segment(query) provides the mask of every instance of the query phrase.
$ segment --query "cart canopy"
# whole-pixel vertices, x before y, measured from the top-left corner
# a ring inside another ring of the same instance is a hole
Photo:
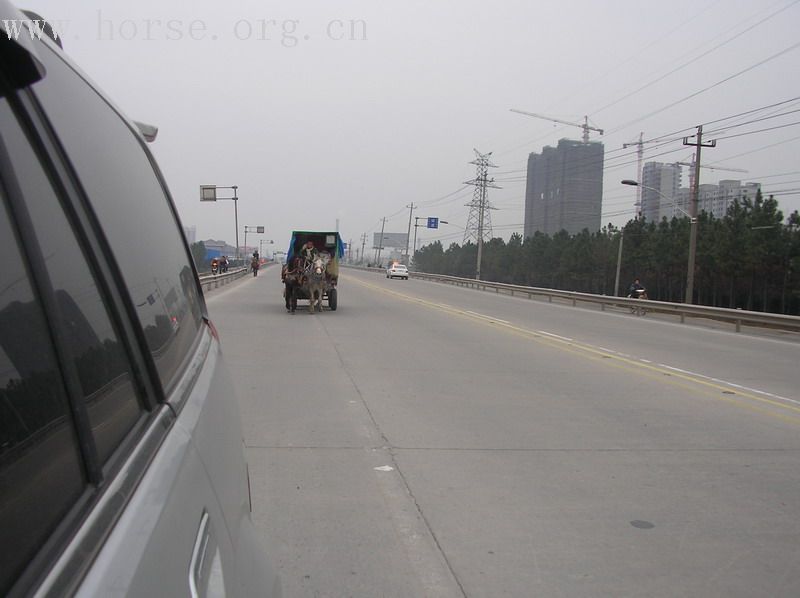
[[[319,252],[326,251],[330,254],[333,259],[337,261],[344,256],[344,245],[338,232],[316,231],[293,231],[289,247],[287,253],[287,263],[290,263],[294,256],[298,255],[305,244],[310,241]]]

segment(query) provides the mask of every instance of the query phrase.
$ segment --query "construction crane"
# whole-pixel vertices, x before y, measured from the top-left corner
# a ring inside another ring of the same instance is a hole
[[[677,166],[686,166],[690,167],[689,172],[689,187],[690,189],[694,188],[694,174],[695,170],[694,155],[691,162],[678,161],[674,163]],[[709,165],[702,165],[701,163],[700,168],[706,168],[712,170],[720,170],[745,173],[749,172],[748,170],[737,168],[732,168],[720,167]]]
[[[643,170],[642,171],[644,150],[643,132],[640,132],[639,140],[636,142],[623,143],[623,149],[633,146],[637,146],[637,159],[638,163],[637,168],[637,180],[642,182],[642,178]],[[641,195],[642,189],[641,185],[636,185],[636,193],[635,214],[641,214]]]
[[[605,132],[601,129],[588,125],[588,116],[584,116],[584,124],[570,122],[547,116],[538,114],[515,109],[509,109],[513,112],[562,124],[571,126],[575,126],[583,129],[583,137],[582,139],[583,143],[588,143],[589,139],[589,131],[591,130],[597,132],[601,135]]]
[[[720,170],[745,173],[749,172],[748,170],[737,168],[733,168],[721,167],[709,165],[702,165],[701,163],[700,168],[704,168],[712,170]],[[694,162],[685,162],[679,161],[674,163],[675,165],[689,166],[693,168],[695,166]]]

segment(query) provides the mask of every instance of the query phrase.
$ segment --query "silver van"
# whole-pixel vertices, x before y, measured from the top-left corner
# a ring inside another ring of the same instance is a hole
[[[237,405],[214,326],[209,320],[195,268],[165,182],[141,133],[50,39],[28,35],[29,17],[0,0],[0,333],[0,596],[279,596],[279,582],[264,555],[250,518],[249,484]]]

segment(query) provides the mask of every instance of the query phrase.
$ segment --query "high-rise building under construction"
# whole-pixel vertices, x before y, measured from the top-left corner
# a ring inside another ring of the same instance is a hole
[[[601,142],[585,142],[561,139],[556,147],[546,146],[540,154],[530,153],[528,160],[525,204],[524,237],[532,236],[536,231],[551,235],[565,229],[570,234],[576,234],[587,228],[592,233],[601,229],[601,217],[604,147]]]

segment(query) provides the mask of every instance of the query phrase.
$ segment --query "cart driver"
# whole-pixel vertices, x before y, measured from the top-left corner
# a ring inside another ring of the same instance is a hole
[[[318,252],[314,245],[312,241],[308,241],[303,247],[301,251],[301,256],[308,262],[313,262],[316,258],[318,256]]]

